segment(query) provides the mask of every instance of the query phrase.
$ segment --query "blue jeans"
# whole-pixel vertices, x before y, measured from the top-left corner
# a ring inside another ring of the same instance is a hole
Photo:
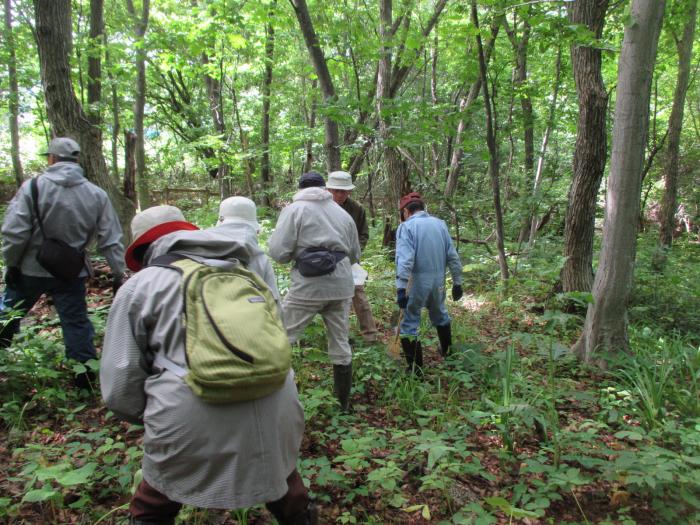
[[[15,288],[7,287],[0,302],[0,324],[8,317],[8,310],[13,309],[19,315],[0,327],[0,348],[9,346],[14,336],[19,332],[21,316],[23,317],[43,294],[51,296],[60,319],[67,357],[82,362],[96,358],[95,348],[93,343],[94,329],[87,315],[85,278],[78,278],[66,283],[51,277],[39,277],[23,275],[20,284]]]

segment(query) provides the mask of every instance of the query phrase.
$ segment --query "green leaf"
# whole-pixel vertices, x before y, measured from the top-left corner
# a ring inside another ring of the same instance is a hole
[[[57,480],[61,485],[68,486],[78,485],[87,483],[97,467],[97,463],[92,462],[86,464],[78,469],[68,472],[57,478]]]
[[[45,501],[53,498],[57,496],[58,492],[50,488],[44,488],[33,490],[29,492],[23,497],[22,502],[32,503]]]

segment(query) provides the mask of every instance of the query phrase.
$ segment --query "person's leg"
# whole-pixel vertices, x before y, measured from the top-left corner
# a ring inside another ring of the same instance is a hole
[[[420,325],[421,313],[423,305],[425,300],[422,283],[415,279],[408,293],[409,298],[399,329],[402,348],[407,365],[406,372],[418,375],[422,374],[422,348],[418,339],[418,329]],[[418,355],[419,347],[421,350],[420,356]]]
[[[274,516],[280,525],[316,525],[318,522],[318,518],[316,506],[310,501],[307,490],[298,471],[295,469],[287,478],[288,491],[281,499],[271,502],[266,503],[266,507]]]
[[[169,499],[169,498],[148,484],[145,479],[142,480],[132,498],[129,508],[130,516],[130,523],[134,525],[173,525],[182,505]]]
[[[447,356],[452,343],[451,330],[451,321],[445,303],[445,288],[444,283],[436,283],[436,286],[428,298],[427,306],[431,322],[436,328],[440,344],[440,352],[443,357]]]
[[[307,300],[291,297],[288,294],[284,299],[282,305],[282,315],[285,328],[287,332],[290,344],[295,344],[306,327],[313,318],[319,311],[323,304],[319,301]]]
[[[0,348],[5,348],[10,346],[15,335],[19,332],[21,320],[32,307],[43,293],[42,283],[43,279],[29,276],[22,276],[22,282],[16,287],[6,287],[0,303]]]
[[[355,286],[355,293],[352,300],[352,305],[357,317],[358,323],[360,327],[360,332],[364,340],[368,342],[376,342],[377,338],[377,330],[375,322],[372,315],[371,307],[364,289],[364,286],[360,285],[361,286]]]
[[[54,300],[54,304],[61,322],[65,347],[66,357],[83,363],[91,359],[96,359],[96,353],[93,340],[94,336],[94,329],[87,314],[85,279],[79,278],[67,283],[56,280],[48,291]]]
[[[334,381],[334,390],[342,410],[346,412],[350,412],[350,398],[352,383],[352,351],[348,341],[349,327],[349,312],[351,300],[329,301],[321,312],[327,331],[329,360],[333,363]]]

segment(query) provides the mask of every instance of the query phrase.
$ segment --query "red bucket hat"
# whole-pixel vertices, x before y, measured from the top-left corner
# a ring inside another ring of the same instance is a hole
[[[409,203],[416,201],[423,202],[422,196],[417,192],[411,192],[400,199],[399,207],[399,211],[403,210]]]
[[[131,228],[133,241],[126,251],[125,256],[125,262],[131,271],[138,271],[143,268],[142,255],[139,249],[146,246],[163,236],[176,231],[187,230],[198,230],[198,227],[186,221],[184,215],[176,206],[162,205],[149,208],[139,213],[132,219]]]

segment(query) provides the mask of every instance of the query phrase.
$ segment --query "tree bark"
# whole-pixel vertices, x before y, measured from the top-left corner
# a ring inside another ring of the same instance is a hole
[[[590,291],[593,281],[593,270],[592,265],[594,229],[597,196],[604,172],[607,154],[606,122],[608,99],[601,73],[601,50],[589,45],[572,45],[571,57],[578,98],[578,130],[573,161],[573,171],[565,222],[565,262],[561,272],[562,287],[565,292],[580,291]],[[609,0],[577,0],[569,6],[569,18],[572,23],[585,25],[597,38],[601,37]]]
[[[263,94],[261,139],[262,145],[262,151],[260,171],[263,185],[263,201],[265,205],[269,207],[271,203],[270,194],[272,191],[272,178],[270,166],[270,119],[271,89],[273,77],[274,49],[275,39],[274,26],[272,21],[276,5],[276,0],[273,0],[268,13],[268,20],[265,27],[265,66],[264,70],[262,96]]]
[[[337,99],[332,79],[309,13],[306,0],[290,0],[298,21],[313,65],[316,72],[323,97],[324,105],[331,106]],[[325,139],[326,163],[329,172],[341,169],[340,142],[338,124],[329,116],[325,116]]]
[[[573,349],[576,355],[585,362],[591,361],[594,351],[611,352],[628,350],[627,323],[627,304],[632,286],[636,250],[637,222],[641,190],[641,175],[644,158],[645,139],[648,129],[650,90],[665,2],[661,0],[633,0],[630,11],[631,22],[626,25],[618,66],[616,103],[610,173],[608,180],[606,212],[600,261],[593,288],[593,303],[589,305],[583,332]]]
[[[311,89],[308,95],[311,97],[310,108],[307,113],[305,108],[306,119],[310,132],[313,132],[316,126],[316,118],[317,102],[316,97],[317,79],[312,79]],[[313,139],[309,138],[306,142],[305,149],[305,158],[302,170],[302,173],[306,173],[312,169],[314,160],[313,151]]]
[[[504,246],[504,233],[502,211],[500,199],[499,162],[497,146],[492,114],[490,97],[488,88],[486,63],[483,45],[479,31],[479,27],[476,0],[471,1],[471,14],[472,22],[476,29],[476,36],[479,59],[479,67],[486,115],[487,141],[489,152],[489,172],[491,181],[496,222],[496,234],[499,266],[502,280],[507,281],[509,274]]]
[[[81,162],[87,178],[101,187],[106,191],[119,216],[126,238],[128,238],[128,227],[135,208],[120,192],[108,172],[102,150],[101,135],[100,129],[91,124],[75,95],[71,81],[69,58],[71,53],[72,40],[70,0],[34,0],[36,24],[36,33],[42,81],[47,109],[47,116],[56,136],[73,136],[81,145]]]
[[[697,0],[691,0],[683,3],[687,7],[686,16],[688,17],[683,29],[683,33],[680,39],[675,37],[678,56],[678,73],[671,114],[669,121],[668,144],[664,165],[664,181],[665,187],[661,205],[661,222],[659,234],[659,248],[670,248],[672,244],[676,210],[679,173],[679,158],[680,142],[684,112],[685,100],[689,82],[692,53],[697,14]],[[657,262],[657,269],[661,269],[665,262],[665,257],[661,257]]]
[[[125,151],[124,155],[125,159],[125,168],[123,186],[123,192],[126,198],[130,199],[135,205],[137,204],[136,183],[136,160],[135,155],[137,140],[136,134],[128,130],[124,132],[124,143]]]
[[[119,184],[120,179],[119,175],[118,156],[118,141],[121,130],[119,110],[119,97],[116,80],[111,71],[110,55],[107,49],[105,53],[105,58],[107,65],[107,75],[109,80],[111,92],[111,106],[112,122],[111,145],[111,165],[112,176],[116,184]]]
[[[144,126],[144,113],[146,94],[146,51],[144,46],[145,34],[148,27],[150,0],[142,0],[141,16],[137,16],[134,5],[133,0],[126,0],[127,9],[134,21],[134,27],[136,38],[136,68],[137,72],[136,91],[134,105],[134,131],[136,135],[136,178],[139,203],[142,210],[151,206],[150,190],[146,164]]]
[[[88,115],[92,123],[98,127],[101,123],[101,58],[104,36],[104,21],[103,17],[104,5],[103,0],[90,0],[90,26],[88,52],[88,72],[87,93]]]
[[[5,45],[8,56],[9,98],[8,102],[9,116],[9,125],[11,137],[11,155],[15,180],[17,187],[21,186],[24,180],[23,168],[20,157],[19,132],[18,118],[19,112],[19,95],[16,64],[16,57],[14,37],[12,26],[12,7],[11,0],[4,0],[4,4],[5,14],[4,18],[5,36]]]

